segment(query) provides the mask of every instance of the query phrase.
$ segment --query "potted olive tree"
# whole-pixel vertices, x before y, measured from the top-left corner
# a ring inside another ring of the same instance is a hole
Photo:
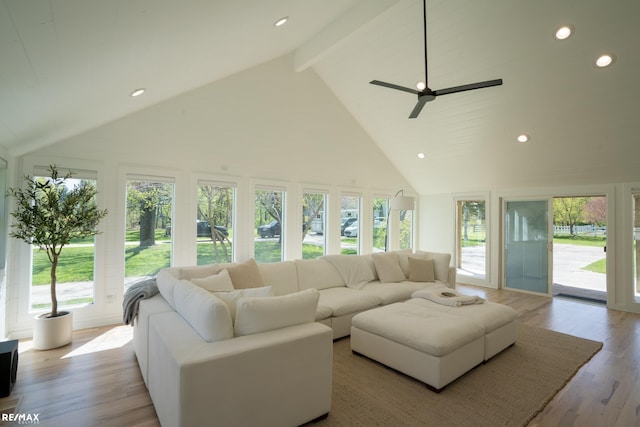
[[[16,208],[11,214],[15,220],[11,226],[10,236],[36,246],[45,251],[50,263],[50,278],[51,312],[39,315],[35,318],[33,342],[33,348],[42,350],[59,347],[71,343],[72,331],[72,313],[68,311],[59,311],[56,290],[56,272],[62,249],[73,240],[98,235],[97,224],[108,212],[98,209],[95,198],[97,192],[94,186],[84,180],[74,186],[68,181],[72,176],[71,171],[61,178],[55,165],[49,166],[50,178],[37,178],[26,176],[24,188],[10,188],[7,193],[16,199]]]

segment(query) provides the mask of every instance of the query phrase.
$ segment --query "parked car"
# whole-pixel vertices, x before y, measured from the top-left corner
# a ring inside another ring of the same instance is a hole
[[[356,219],[356,221],[352,222],[352,224],[344,229],[344,231],[343,235],[346,237],[357,237],[358,235],[359,227],[359,223]]]
[[[279,236],[281,233],[281,226],[278,221],[274,220],[268,224],[259,226],[257,230],[260,237],[263,238]]]
[[[358,219],[355,217],[346,217],[341,219],[341,235],[344,235],[345,229],[353,224]]]
[[[201,220],[197,220],[197,237],[211,237],[211,229],[210,225],[207,221]],[[216,236],[217,240],[222,240],[228,237],[229,233],[227,228],[223,226],[215,225],[214,227],[217,232]]]

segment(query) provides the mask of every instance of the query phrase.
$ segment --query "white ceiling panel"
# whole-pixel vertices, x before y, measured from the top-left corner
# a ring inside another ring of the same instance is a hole
[[[427,5],[428,30],[429,87],[438,89],[497,78],[505,80],[502,86],[443,96],[426,105],[417,119],[407,119],[417,100],[414,95],[368,84],[375,79],[411,87],[424,76],[422,2],[418,0],[148,0],[128,1],[76,0],[0,0],[0,143],[16,156],[87,130],[285,54],[295,52],[294,68],[301,69],[311,66],[419,193],[467,191],[509,187],[640,181],[640,144],[634,127],[640,114],[640,24],[640,1],[634,0],[429,0]],[[598,70],[593,64],[597,55],[611,51],[617,59],[611,67]],[[554,32],[561,24],[573,24],[576,32],[566,41],[555,40]],[[292,18],[286,26],[277,30],[272,23],[285,14]],[[143,97],[131,98],[128,94],[137,87],[148,88]],[[528,144],[514,143],[520,132],[532,136]],[[417,159],[416,153],[425,152],[425,160]],[[256,90],[268,82],[256,82]]]

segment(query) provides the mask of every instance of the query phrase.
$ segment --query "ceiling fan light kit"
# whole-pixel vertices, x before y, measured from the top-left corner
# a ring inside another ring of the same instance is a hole
[[[438,96],[466,91],[501,85],[503,83],[502,79],[497,79],[436,90],[431,90],[428,85],[427,39],[426,1],[427,0],[423,0],[424,55],[425,65],[425,80],[417,83],[417,90],[398,85],[377,80],[370,81],[370,84],[381,86],[414,94],[418,96],[418,100],[408,118],[417,118],[426,103],[433,100]]]

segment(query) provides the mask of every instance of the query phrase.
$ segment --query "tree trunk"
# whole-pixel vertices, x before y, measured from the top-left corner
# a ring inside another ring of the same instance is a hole
[[[58,312],[57,309],[58,305],[56,291],[56,285],[57,277],[56,273],[58,261],[58,255],[54,254],[52,258],[53,260],[51,264],[50,277],[51,282],[50,287],[51,300],[52,304],[51,311],[51,317],[57,317]]]
[[[147,209],[142,209],[140,219],[140,247],[146,247],[151,246],[155,244],[155,232],[156,212],[154,207]]]

